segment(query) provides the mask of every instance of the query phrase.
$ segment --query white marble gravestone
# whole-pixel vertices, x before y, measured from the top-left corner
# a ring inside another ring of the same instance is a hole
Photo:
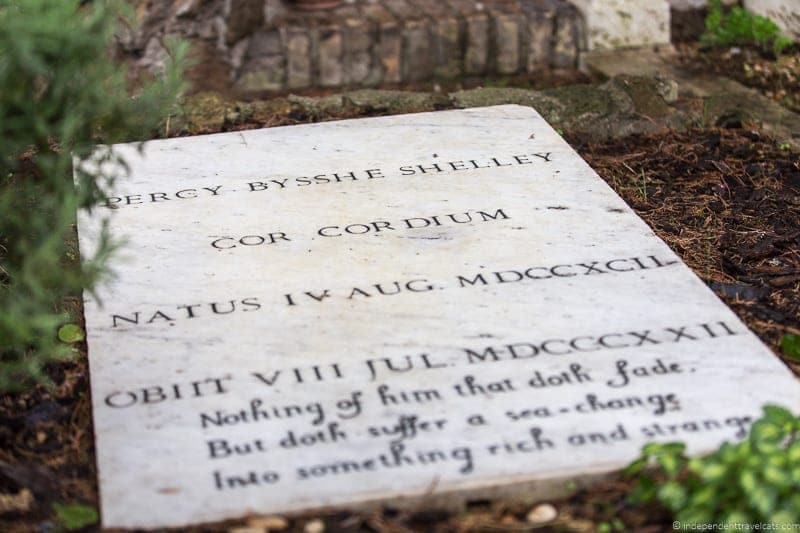
[[[624,203],[535,111],[515,105],[247,131],[149,142],[141,156],[133,145],[116,147],[130,163],[130,177],[119,181],[108,206],[78,220],[82,251],[91,256],[103,218],[127,244],[113,262],[117,278],[99,292],[103,305],[88,295],[85,302],[103,521],[105,526],[148,528],[185,525],[248,515],[387,502],[392,506],[451,504],[465,498],[496,496],[532,498],[562,490],[568,481],[588,479],[625,466],[648,440],[685,440],[693,453],[708,452],[724,441],[742,437],[765,403],[798,406],[800,387],[787,369]]]

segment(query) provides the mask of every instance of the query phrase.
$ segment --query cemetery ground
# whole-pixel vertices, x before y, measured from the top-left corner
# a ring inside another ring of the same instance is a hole
[[[683,43],[678,46],[681,63],[694,72],[701,72],[710,70],[716,74],[732,78],[749,87],[757,88],[765,94],[794,112],[800,112],[800,55],[796,53],[785,54],[778,57],[765,57],[758,51],[746,48],[714,48],[704,49],[696,43]]]
[[[409,93],[386,91],[360,91],[328,96],[281,97],[263,101],[237,102],[209,93],[190,97],[185,115],[169,123],[163,135],[187,135],[367,116],[508,103],[534,105],[613,188],[797,375],[800,363],[784,357],[777,344],[784,333],[800,334],[800,162],[797,149],[785,139],[768,137],[757,123],[737,113],[735,102],[725,106],[709,98],[678,97],[671,82],[654,78],[618,77],[599,85],[573,85],[540,91],[515,88],[494,87],[453,92]],[[84,345],[79,359],[48,369],[53,388],[38,387],[18,395],[4,395],[0,404],[0,529],[4,531],[56,531],[60,526],[52,505],[77,501],[97,509],[98,503],[88,370]],[[287,518],[254,519],[199,527],[196,531],[221,531],[250,525],[253,531],[276,530],[312,531],[323,521],[326,531],[630,531],[660,531],[669,528],[669,515],[655,507],[635,507],[625,500],[633,482],[620,476],[587,488],[576,488],[568,498],[548,502],[558,510],[558,518],[542,523],[527,515],[540,501],[526,506],[508,506],[500,502],[475,502],[463,513],[385,510],[373,513],[334,512]],[[83,326],[80,297],[63,303],[78,324]],[[75,242],[70,260],[79,260]]]

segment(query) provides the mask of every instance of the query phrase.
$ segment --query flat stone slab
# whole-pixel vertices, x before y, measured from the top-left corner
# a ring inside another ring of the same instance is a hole
[[[480,496],[540,497],[564,489],[568,481],[589,479],[626,466],[648,441],[686,440],[692,453],[709,452],[724,441],[742,438],[764,403],[798,405],[800,387],[788,370],[626,205],[533,109],[517,106],[500,106],[257,130],[149,142],[141,155],[133,144],[115,147],[130,163],[130,177],[119,180],[107,207],[78,219],[82,253],[91,256],[103,218],[128,244],[114,259],[115,280],[85,301],[103,524],[108,527],[151,528],[194,524],[258,513],[284,513],[335,506],[390,505],[445,505]]]

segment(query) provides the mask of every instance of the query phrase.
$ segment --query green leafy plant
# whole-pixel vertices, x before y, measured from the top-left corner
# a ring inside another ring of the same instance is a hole
[[[58,336],[59,340],[65,343],[75,343],[84,340],[85,335],[82,329],[78,326],[74,324],[67,324],[58,329]]]
[[[725,443],[715,452],[705,457],[690,459],[685,455],[685,445],[681,443],[651,443],[643,447],[642,456],[626,468],[626,475],[636,476],[637,482],[630,499],[635,503],[659,502],[673,514],[675,520],[685,525],[713,524],[751,524],[756,523],[782,525],[800,522],[800,419],[784,408],[766,405],[763,417],[753,424],[748,438],[736,444]]]
[[[99,519],[97,511],[94,507],[78,503],[66,504],[54,503],[53,510],[60,525],[69,530],[78,530],[97,523]]]
[[[602,533],[623,532],[627,529],[624,524],[619,518],[615,518],[610,522],[602,522],[598,523],[596,527],[597,533]]]
[[[117,0],[96,1],[82,6],[80,0],[0,0],[0,391],[21,388],[33,382],[47,382],[44,365],[74,356],[76,348],[59,342],[55,331],[69,319],[58,307],[65,296],[78,294],[82,288],[92,289],[106,271],[106,260],[116,246],[106,231],[92,256],[83,258],[83,267],[77,264],[74,250],[70,259],[68,240],[74,241],[74,223],[77,209],[93,209],[104,200],[107,188],[117,176],[113,169],[123,163],[109,146],[93,151],[94,144],[147,139],[161,124],[184,87],[182,68],[186,51],[185,43],[176,43],[170,47],[171,58],[163,76],[140,87],[132,98],[124,72],[112,60],[110,51],[125,4]],[[73,156],[77,164],[74,179],[72,171]]]
[[[800,361],[800,335],[790,334],[785,334],[781,339],[780,344],[782,351],[786,356],[795,360]]]
[[[776,54],[780,54],[785,48],[792,44],[792,40],[780,34],[780,28],[770,19],[760,15],[756,15],[739,6],[734,6],[726,12],[723,8],[721,0],[712,0],[709,4],[709,10],[705,21],[706,31],[700,39],[716,44],[725,45],[737,44],[742,45],[756,45],[764,49],[772,49]]]

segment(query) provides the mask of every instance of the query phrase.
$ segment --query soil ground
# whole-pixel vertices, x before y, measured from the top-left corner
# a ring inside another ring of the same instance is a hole
[[[754,130],[744,129],[706,130],[631,137],[595,145],[566,133],[568,140],[590,164],[729,306],[781,357],[776,343],[784,332],[800,333],[800,155],[783,149]],[[79,501],[94,506],[98,505],[87,366],[84,349],[79,360],[49,370],[56,385],[51,389],[39,387],[24,394],[0,397],[0,495],[17,495],[17,509],[7,505],[0,519],[0,531],[52,531],[51,503]],[[357,514],[341,513],[322,516],[329,531],[525,531],[532,527],[524,521],[528,508],[511,508],[489,502],[460,515],[433,512]],[[619,478],[553,503],[559,511],[559,518],[541,531],[592,531],[604,522],[614,529],[660,531],[669,527],[666,516],[653,509],[638,509],[627,504],[624,496],[630,482]],[[289,527],[300,531],[309,517],[291,519]],[[235,524],[223,524],[197,529],[205,531],[224,531]],[[69,302],[72,311],[80,317],[79,299]],[[785,363],[800,375],[800,364],[784,359]]]
[[[753,47],[709,47],[695,43],[678,45],[679,62],[691,72],[706,74],[710,73],[729,77],[749,87],[757,89],[788,109],[800,114],[800,50],[796,46],[778,57]]]

